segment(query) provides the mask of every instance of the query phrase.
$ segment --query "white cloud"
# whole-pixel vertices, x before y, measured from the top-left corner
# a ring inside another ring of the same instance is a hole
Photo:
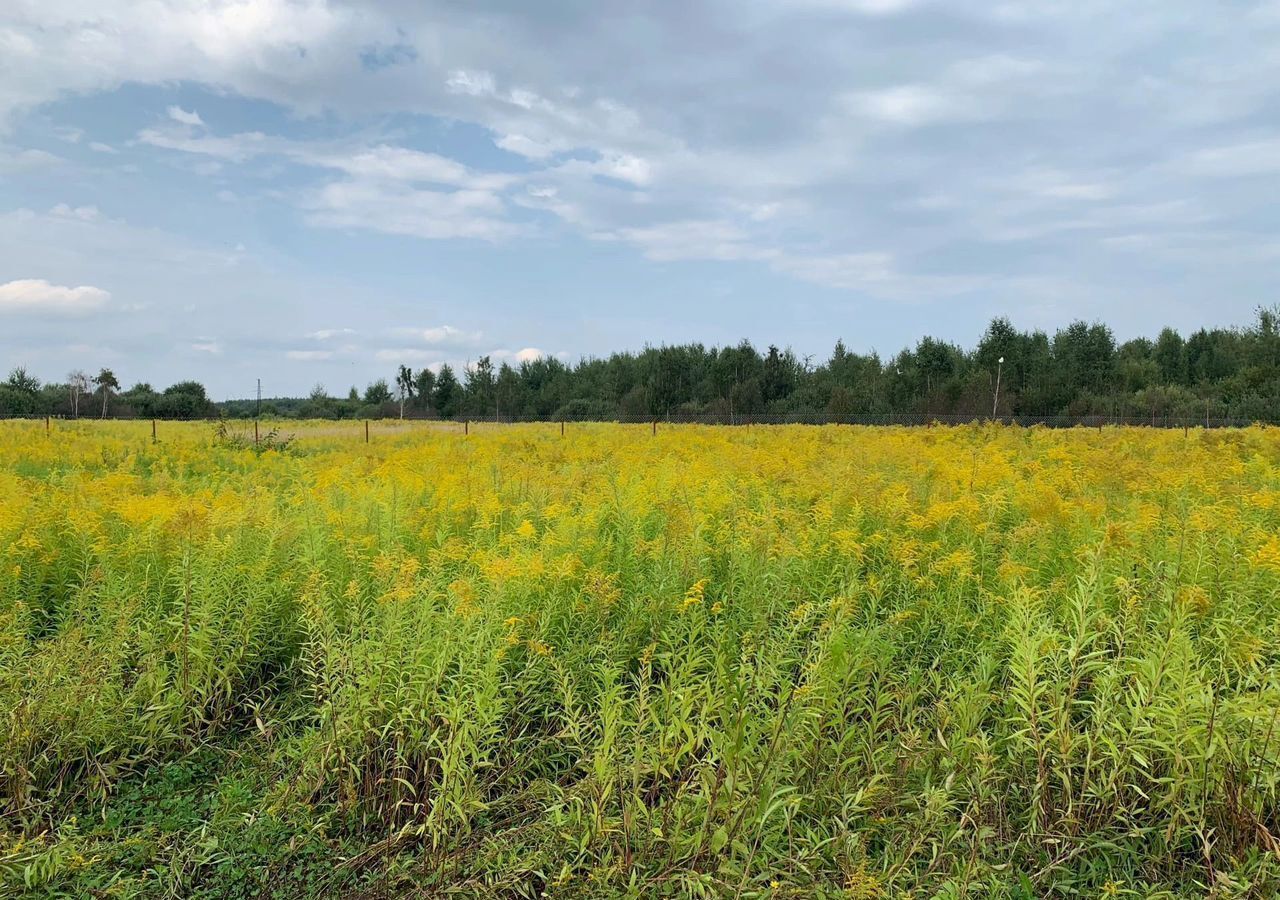
[[[333,328],[329,329],[323,329],[307,333],[304,337],[319,341],[327,341],[339,336],[355,334],[356,330],[349,328]]]
[[[335,355],[335,351],[325,350],[290,350],[285,353],[287,359],[295,361],[320,361],[332,359]]]
[[[886,16],[900,13],[918,5],[919,0],[786,0],[781,6],[802,7],[827,10],[833,12],[849,12],[870,16]]]
[[[1224,177],[1266,175],[1280,173],[1280,138],[1267,138],[1205,148],[1194,152],[1174,167],[1190,174],[1203,176]]]
[[[28,149],[16,150],[0,145],[0,173],[18,173],[52,167],[62,162],[61,158],[44,150],[36,149]]]
[[[185,130],[169,127],[144,129],[138,135],[139,141],[160,148],[205,155],[233,162],[242,162],[261,154],[278,152],[289,143],[273,139],[260,132],[239,133],[229,137],[220,137],[208,134],[197,136],[189,135]]]
[[[488,72],[471,72],[459,69],[449,73],[446,83],[449,90],[455,93],[476,97],[496,94],[496,83],[493,75]]]
[[[100,288],[85,285],[74,287],[52,284],[44,279],[20,279],[0,284],[0,313],[17,313],[63,315],[82,315],[104,308],[110,299],[110,293]]]
[[[261,155],[281,156],[299,164],[342,172],[349,178],[328,182],[297,199],[311,225],[334,228],[353,228],[432,239],[463,238],[497,242],[523,233],[523,229],[507,220],[508,208],[501,192],[519,179],[502,173],[479,173],[448,157],[397,146],[345,147],[302,142],[251,132],[224,137],[208,134],[195,137],[174,129],[144,129],[138,139],[150,145],[240,163]]]
[[[89,144],[90,149],[94,152],[113,155],[118,154],[119,151],[110,145],[102,142],[94,141]]]
[[[653,180],[653,168],[650,162],[640,157],[623,153],[607,153],[595,161],[571,160],[555,168],[557,172],[562,173],[587,176],[600,175],[640,186],[648,184]]]
[[[517,363],[530,362],[549,356],[545,351],[534,347],[526,347],[516,351],[505,349],[494,349],[488,354],[492,359],[500,362],[504,361]]]
[[[1102,200],[1111,197],[1113,193],[1112,188],[1107,185],[1096,183],[1064,183],[1047,186],[1042,190],[1046,196],[1066,199],[1095,200]]]
[[[507,206],[498,195],[490,191],[465,189],[450,191],[436,191],[382,183],[353,180],[329,183],[302,200],[307,222],[313,225],[332,228],[354,228],[431,239],[467,238],[493,242],[521,234],[521,228],[505,219]]]
[[[533,160],[544,160],[568,148],[567,143],[540,139],[536,139],[523,134],[513,133],[499,135],[495,141],[496,146],[509,152]]]
[[[886,283],[895,278],[894,261],[891,255],[880,252],[853,253],[824,256],[787,258],[777,263],[778,268],[804,280],[829,286],[850,289],[865,289]]]
[[[92,205],[81,206],[73,208],[64,203],[59,203],[50,209],[50,215],[76,219],[87,222],[96,220],[101,217],[98,208]]]
[[[1055,82],[1046,76],[1044,64],[1039,61],[999,54],[960,59],[946,67],[931,81],[899,84],[871,90],[855,91],[846,96],[845,105],[854,114],[887,124],[911,127],[945,123],[976,122],[1001,116],[1021,97],[1052,89],[1043,86]]]
[[[417,330],[408,330],[408,333],[416,334],[424,343],[436,345],[455,345],[472,344],[484,337],[480,331],[468,331],[448,325],[440,325]]]
[[[203,127],[205,123],[196,111],[188,111],[176,105],[172,105],[167,108],[167,114],[170,119],[183,125]]]
[[[850,98],[851,110],[873,119],[900,125],[919,125],[968,117],[972,112],[968,105],[938,88],[926,85],[900,85],[879,90],[857,93]]]
[[[400,363],[417,362],[434,362],[437,366],[440,362],[439,354],[419,348],[383,348],[375,351],[374,358],[380,362]]]
[[[198,337],[195,342],[189,344],[192,351],[214,355],[220,355],[223,351],[222,345],[218,340],[208,337]]]

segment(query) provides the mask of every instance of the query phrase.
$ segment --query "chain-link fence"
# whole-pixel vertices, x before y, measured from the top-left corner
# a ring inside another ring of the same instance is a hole
[[[738,427],[782,425],[844,425],[922,427],[996,422],[1008,426],[1058,428],[1122,426],[1173,429],[1198,427],[1216,429],[1278,424],[1274,422],[1230,417],[1154,415],[1150,416],[1060,415],[1056,414],[983,416],[911,412],[901,413],[839,415],[820,413],[743,414],[706,414],[672,413],[656,416],[521,416],[491,415],[460,416],[449,419],[425,415],[386,416],[370,420],[377,422],[428,422],[456,424],[589,423],[697,425],[732,426]],[[149,417],[133,416],[82,417],[77,419],[39,415],[0,415],[0,420],[20,420],[44,422],[161,421],[252,422],[254,419]],[[308,421],[285,416],[262,416],[264,422]],[[354,425],[369,420],[362,418],[332,418],[314,421],[349,422]]]

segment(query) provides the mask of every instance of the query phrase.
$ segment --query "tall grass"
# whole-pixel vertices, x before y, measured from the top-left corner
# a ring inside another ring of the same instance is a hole
[[[1266,897],[1279,892],[1280,440],[1274,430],[1187,433],[1138,430],[751,428],[584,426],[518,426],[345,435],[310,425],[268,453],[221,439],[205,425],[169,426],[157,445],[143,425],[0,427],[0,878],[25,893],[333,895],[356,886],[469,896]],[[200,770],[204,798],[178,822],[173,771]],[[160,777],[159,818],[140,801]]]

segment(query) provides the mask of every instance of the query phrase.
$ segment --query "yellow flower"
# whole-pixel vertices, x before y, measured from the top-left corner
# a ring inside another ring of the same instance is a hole
[[[682,609],[687,609],[692,606],[699,604],[703,601],[707,580],[705,578],[699,580],[689,587],[685,593],[682,605]]]

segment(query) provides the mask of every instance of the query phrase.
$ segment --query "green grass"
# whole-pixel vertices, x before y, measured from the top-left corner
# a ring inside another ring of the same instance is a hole
[[[1270,429],[1224,434],[997,429],[671,429],[656,438],[640,429],[587,426],[572,441],[530,426],[456,434],[412,430],[370,445],[306,431],[269,453],[231,444],[197,425],[154,446],[120,424],[67,436],[57,449],[20,434],[0,442],[0,816],[0,894],[39,897],[1068,897],[1265,898],[1280,894],[1280,682],[1280,559],[1269,556],[1280,521],[1280,442]]]

